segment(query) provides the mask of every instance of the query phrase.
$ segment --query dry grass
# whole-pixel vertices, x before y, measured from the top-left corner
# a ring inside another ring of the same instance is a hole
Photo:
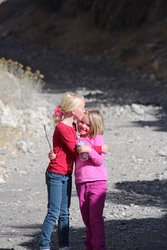
[[[17,62],[13,62],[12,60],[6,60],[2,57],[0,60],[0,111],[1,117],[6,115],[6,119],[10,118],[10,114],[15,118],[19,113],[24,114],[23,112],[28,109],[33,109],[34,111],[36,105],[33,105],[36,103],[37,95],[41,90],[44,83],[43,78],[45,77],[38,70],[34,73],[31,72],[31,68],[26,66],[25,70],[23,66]],[[7,124],[2,123],[0,119],[0,148],[9,148],[15,141],[17,139],[24,135],[20,128],[13,125]]]

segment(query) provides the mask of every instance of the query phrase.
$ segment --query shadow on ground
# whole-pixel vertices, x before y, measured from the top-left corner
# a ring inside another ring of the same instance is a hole
[[[107,222],[107,236],[111,231],[111,243],[112,249],[127,249],[132,250],[136,249],[147,250],[165,250],[167,245],[167,237],[165,236],[167,228],[167,217],[166,215],[159,218],[151,218],[124,220],[114,220]],[[136,181],[132,182],[128,181],[114,184],[117,192],[109,192],[107,195],[107,201],[118,204],[123,204],[128,206],[135,205],[146,207],[147,206],[158,207],[162,209],[166,214],[167,202],[167,180],[160,180],[156,179],[152,181]],[[118,243],[117,240],[119,237],[120,241]]]
[[[153,130],[159,132],[157,131],[162,131],[166,132],[167,130],[167,110],[165,106],[163,107],[159,111],[155,113],[156,120],[152,121],[141,121],[143,120],[132,122],[133,125],[139,127],[151,127]]]
[[[107,249],[118,250],[166,250],[167,240],[166,234],[167,228],[167,220],[166,216],[161,218],[134,219],[128,220],[110,220],[105,222],[106,238]],[[27,249],[39,250],[39,245],[40,233],[41,225],[30,225],[28,228],[23,225],[22,228],[26,229],[27,232],[30,229],[37,232],[35,234],[26,234],[34,240],[27,241],[22,243],[21,246]],[[83,228],[70,228],[70,238],[74,240],[71,243],[71,249],[73,250],[84,249],[84,239],[85,233]],[[57,245],[57,241],[56,230],[52,233],[52,241],[51,250],[56,249]]]
[[[106,237],[107,249],[118,250],[166,250],[167,242],[166,231],[167,233],[167,216],[162,216],[158,218],[154,218],[150,216],[149,218],[144,218],[144,213],[142,218],[125,219],[119,220],[108,220],[105,217],[105,225]],[[167,205],[167,180],[163,180],[161,181],[156,179],[152,181],[141,181],[116,183],[115,188],[115,192],[108,192],[106,201],[115,204],[121,204],[129,206],[133,204],[136,205],[145,207],[147,206],[158,207],[166,211]],[[18,228],[21,233],[22,238],[27,237],[33,239],[21,243],[21,246],[27,249],[32,249],[36,250],[39,249],[39,242],[41,230],[42,225],[38,224],[22,226],[13,228],[16,232]],[[73,250],[84,249],[84,241],[85,233],[84,228],[75,228],[71,227],[70,229],[71,249]],[[56,227],[52,235],[52,241],[51,250],[57,249],[57,236],[56,232],[57,228]]]
[[[116,192],[108,192],[107,196],[107,200],[117,204],[121,204],[130,205],[132,204],[142,206],[151,206],[163,208],[166,210],[167,206],[167,180],[163,180],[155,179],[156,180],[148,181],[133,181],[135,182],[127,181],[115,184]]]

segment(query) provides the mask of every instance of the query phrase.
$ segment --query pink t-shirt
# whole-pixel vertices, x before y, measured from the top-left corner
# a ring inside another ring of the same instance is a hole
[[[80,157],[76,157],[75,164],[75,183],[81,183],[85,182],[103,180],[107,180],[108,178],[108,176],[106,168],[104,165],[104,154],[98,154],[93,148],[95,146],[100,146],[105,143],[102,135],[99,135],[92,139],[88,137],[84,138],[79,138],[78,141],[84,141],[85,145],[87,145],[91,147],[92,149],[90,153],[89,154],[89,159],[86,161],[82,161],[78,158]]]

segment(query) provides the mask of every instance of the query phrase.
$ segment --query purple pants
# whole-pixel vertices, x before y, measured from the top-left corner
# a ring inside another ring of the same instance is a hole
[[[86,250],[106,250],[105,243],[105,232],[104,227],[103,212],[106,195],[107,189],[107,181],[96,181],[92,182],[89,182],[76,184],[77,194],[78,194],[80,207],[81,212],[83,221],[86,227],[86,238],[85,240]]]

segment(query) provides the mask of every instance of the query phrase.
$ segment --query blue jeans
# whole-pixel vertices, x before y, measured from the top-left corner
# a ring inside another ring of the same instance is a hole
[[[62,247],[69,246],[69,209],[71,197],[72,179],[72,177],[70,176],[58,174],[47,171],[46,172],[46,180],[48,195],[48,209],[47,214],[44,221],[42,231],[40,243],[40,249],[50,249],[50,240],[52,232],[57,221],[58,219],[58,231],[59,243],[59,247]]]

